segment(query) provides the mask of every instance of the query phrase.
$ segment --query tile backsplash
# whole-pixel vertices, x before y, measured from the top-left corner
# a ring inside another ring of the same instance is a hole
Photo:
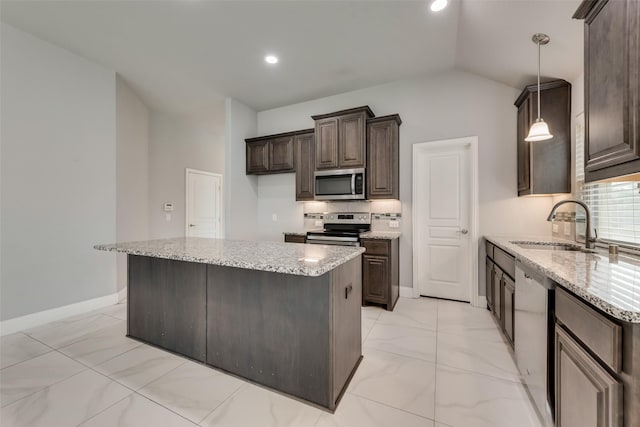
[[[401,206],[400,200],[378,200],[374,201],[317,202],[310,202],[304,203],[304,229],[322,229],[323,214],[334,212],[364,212],[371,213],[372,217],[371,228],[377,231],[399,231],[402,217]],[[392,224],[398,226],[393,228]]]

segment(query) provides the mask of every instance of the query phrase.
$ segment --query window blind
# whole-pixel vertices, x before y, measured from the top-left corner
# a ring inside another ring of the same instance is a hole
[[[632,181],[601,183],[584,183],[584,119],[582,114],[577,117],[576,124],[576,190],[577,196],[589,206],[592,214],[592,222],[597,231],[598,239],[640,245],[640,181]],[[584,225],[582,225],[582,233],[584,236]]]

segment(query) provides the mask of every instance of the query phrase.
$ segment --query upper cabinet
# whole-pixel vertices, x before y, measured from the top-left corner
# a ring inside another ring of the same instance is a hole
[[[315,152],[314,133],[312,129],[311,132],[295,136],[294,139],[295,164],[296,174],[296,201],[310,201],[314,200],[314,182],[315,160]]]
[[[355,108],[311,117],[315,120],[316,150],[316,169],[329,169],[365,167],[366,157],[366,134],[367,120],[375,115],[368,106]]]
[[[517,121],[517,148],[518,196],[541,194],[571,193],[571,85],[562,79],[541,84],[540,90],[541,114],[554,137],[546,141],[528,142],[524,140],[528,133],[530,127],[536,119],[537,105],[537,85],[526,86],[514,104],[518,108]]]
[[[294,146],[296,137],[302,134],[308,134],[313,132],[313,129],[280,134],[246,139],[246,174],[261,174],[295,172],[294,157]]]
[[[402,122],[398,114],[373,118],[367,120],[367,160],[366,164],[367,184],[367,199],[399,199],[399,127]]]
[[[584,32],[585,106],[585,181],[588,182],[616,177],[640,172],[640,3],[636,0],[584,0],[573,17],[585,20]]]

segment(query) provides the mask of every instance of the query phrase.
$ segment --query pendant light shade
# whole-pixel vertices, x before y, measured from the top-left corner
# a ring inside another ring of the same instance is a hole
[[[547,123],[541,118],[540,95],[540,46],[548,44],[550,40],[549,35],[539,33],[532,36],[532,40],[538,47],[538,61],[537,84],[537,103],[538,115],[536,120],[531,127],[528,135],[524,140],[528,142],[533,142],[547,140],[553,138],[553,136],[550,132]]]
[[[549,129],[547,123],[542,119],[540,118],[535,121],[531,127],[528,135],[524,140],[528,142],[533,142],[546,140],[550,139],[554,136],[550,134]]]

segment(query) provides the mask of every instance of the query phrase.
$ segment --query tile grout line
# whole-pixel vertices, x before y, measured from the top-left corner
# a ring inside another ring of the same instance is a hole
[[[225,403],[235,396],[236,395],[243,389],[247,387],[250,383],[247,383],[242,380],[241,380],[243,383],[240,387],[231,394],[228,396],[218,405],[205,415],[198,423],[198,425],[202,425],[200,424],[205,420],[219,408]]]
[[[395,407],[385,403],[374,400],[370,398],[359,395],[352,392],[347,392],[347,394],[351,394],[351,395],[361,399],[369,401],[394,410],[400,411],[407,414],[431,421],[435,421],[436,420],[425,416],[408,411],[404,409]]]

